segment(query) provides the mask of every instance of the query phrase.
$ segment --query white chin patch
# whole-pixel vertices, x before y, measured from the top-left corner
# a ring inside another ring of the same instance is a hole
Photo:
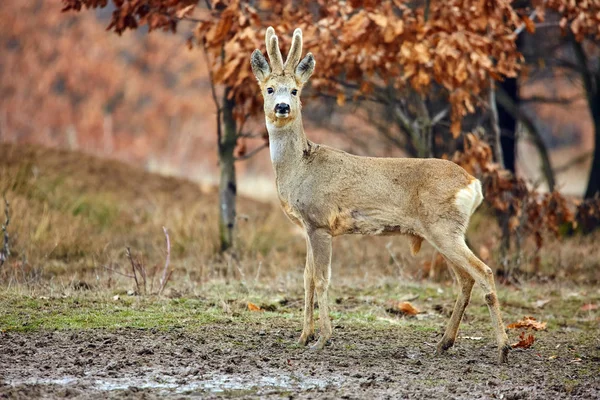
[[[281,119],[289,117],[289,113],[277,113],[275,114],[277,118],[283,118]]]

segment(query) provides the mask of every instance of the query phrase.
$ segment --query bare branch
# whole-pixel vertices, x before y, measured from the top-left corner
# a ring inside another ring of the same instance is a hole
[[[560,166],[555,168],[554,171],[555,174],[560,174],[577,165],[587,161],[587,160],[593,156],[593,152],[591,151],[580,155],[568,161]]]
[[[450,108],[448,107],[445,108],[437,114],[435,115],[431,121],[431,126],[433,127],[437,125],[442,120],[447,116]]]
[[[589,72],[586,68],[581,65],[580,65],[569,60],[564,59],[560,58],[555,59],[547,61],[549,65],[553,65],[554,66],[568,69],[578,73],[585,74]]]
[[[109,266],[104,265],[103,268],[107,270],[122,276],[133,279],[134,277],[133,275],[129,275],[116,270],[108,267]]]
[[[126,250],[127,257],[129,258],[132,268],[133,273],[133,277],[135,281],[137,293],[140,293],[140,288],[139,283],[137,277],[136,270],[136,266],[135,261],[134,261],[129,247],[127,247]]]
[[[522,23],[514,32],[517,36],[526,28],[526,23]],[[537,11],[537,10],[534,10],[529,16],[529,18],[532,22],[535,17],[536,19]]]
[[[490,77],[490,85],[489,102],[490,112],[491,126],[494,136],[493,147],[495,160],[504,170],[505,166],[500,139],[501,132],[499,124],[499,120],[497,104],[496,99],[496,89],[494,85],[493,78]]]
[[[163,291],[171,275],[172,271],[168,271],[170,260],[170,240],[169,235],[167,229],[163,226],[163,231],[165,236],[166,248],[167,251],[166,256],[165,264],[163,270],[162,277],[160,281],[159,296]]]
[[[10,255],[9,240],[9,235],[7,229],[10,222],[10,209],[8,200],[4,196],[5,210],[5,222],[2,226],[3,242],[3,246],[0,250],[0,266],[1,268]]]
[[[211,93],[217,112],[217,136],[219,149],[222,145],[221,142],[222,134],[221,117],[222,113],[222,109],[219,101],[217,97],[214,80],[214,76],[210,61],[210,60],[204,39],[201,40],[201,45],[205,59],[208,71],[210,88],[211,88]]]
[[[542,96],[534,96],[536,95],[525,98],[521,98],[520,101],[523,103],[536,103],[553,104],[568,105],[584,98],[580,95],[576,95],[568,98],[550,98]]]
[[[235,161],[241,161],[246,160],[250,158],[261,151],[262,150],[269,147],[269,146],[268,142],[267,142],[259,146],[251,151],[241,156],[235,158]]]
[[[263,137],[265,136],[265,132],[262,132],[258,133],[239,133],[238,136],[240,138],[256,138]]]

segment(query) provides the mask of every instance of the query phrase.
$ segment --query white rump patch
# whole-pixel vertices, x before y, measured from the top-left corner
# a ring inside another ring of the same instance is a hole
[[[483,199],[481,184],[478,179],[474,179],[471,183],[464,188],[459,190],[456,195],[455,203],[458,209],[462,212],[469,216],[473,214],[477,208],[481,203]]]

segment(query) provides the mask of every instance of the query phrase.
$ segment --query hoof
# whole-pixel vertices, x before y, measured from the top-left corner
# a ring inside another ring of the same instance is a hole
[[[442,338],[442,340],[437,344],[436,349],[436,355],[442,355],[443,353],[454,345],[454,340],[452,339],[448,339]]]
[[[323,349],[328,342],[328,340],[327,339],[323,339],[323,337],[320,337],[316,343],[310,347],[310,350],[313,351],[319,351]]]
[[[499,349],[499,355],[498,360],[500,364],[504,363],[508,363],[508,354],[511,349],[511,347],[507,344],[506,344]]]
[[[314,339],[314,334],[312,333],[308,334],[302,333],[299,339],[298,340],[298,344],[303,345],[301,346],[306,346],[310,340]]]

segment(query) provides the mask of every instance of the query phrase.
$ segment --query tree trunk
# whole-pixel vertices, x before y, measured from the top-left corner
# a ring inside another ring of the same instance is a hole
[[[548,151],[537,128],[532,119],[528,117],[526,113],[521,111],[503,90],[500,89],[496,92],[498,105],[501,105],[505,111],[518,120],[528,132],[531,139],[539,152],[542,164],[542,171],[547,182],[549,191],[555,191],[555,178]]]
[[[517,119],[503,106],[502,102],[498,102],[498,121],[500,129],[500,142],[505,168],[516,175],[516,137]],[[506,78],[499,85],[502,90],[511,100],[518,109],[520,101],[517,78]]]
[[[594,154],[586,192],[584,197],[587,199],[592,198],[596,195],[600,195],[600,82],[597,80],[600,79],[600,72],[596,81],[596,89],[594,94],[588,97],[588,101],[591,114],[594,123],[595,135]]]
[[[576,58],[580,67],[581,75],[592,119],[594,124],[595,136],[594,155],[587,187],[584,198],[593,198],[596,194],[600,193],[600,68],[595,74],[589,68],[587,55],[581,43],[576,40],[571,33],[570,37]]]
[[[236,216],[236,196],[237,190],[236,181],[234,152],[237,142],[237,134],[236,123],[233,114],[234,100],[227,98],[231,88],[226,88],[223,97],[222,110],[223,130],[218,144],[220,175],[219,197],[220,205],[219,235],[220,239],[220,248],[221,252],[225,251],[233,246],[234,233]]]
[[[490,90],[489,97],[490,117],[490,121],[491,129],[493,134],[492,147],[494,156],[494,160],[499,164],[501,168],[505,168],[503,153],[503,150],[501,144],[501,131],[499,123],[499,117],[497,104],[496,97],[496,90],[494,82],[492,78],[490,78]]]

